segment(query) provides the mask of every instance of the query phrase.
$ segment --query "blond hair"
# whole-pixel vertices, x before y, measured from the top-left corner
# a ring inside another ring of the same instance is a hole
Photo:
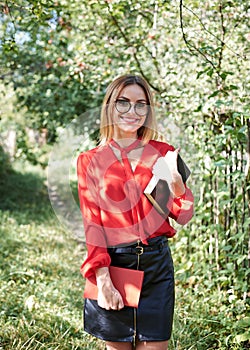
[[[108,87],[103,101],[101,113],[100,132],[100,143],[104,144],[108,142],[113,138],[114,132],[114,124],[112,120],[112,117],[114,109],[114,103],[125,86],[136,84],[140,86],[144,91],[146,96],[147,102],[151,108],[150,108],[145,121],[143,125],[138,129],[137,134],[142,140],[145,143],[152,139],[158,139],[157,127],[152,93],[146,80],[139,76],[135,75],[127,74],[119,77],[114,80]]]

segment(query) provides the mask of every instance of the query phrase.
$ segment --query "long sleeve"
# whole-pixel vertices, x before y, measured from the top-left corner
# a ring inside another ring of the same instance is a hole
[[[151,140],[144,148],[138,163],[129,180],[126,172],[128,168],[117,157],[109,145],[100,146],[79,155],[77,164],[78,184],[78,190],[86,240],[87,256],[81,267],[81,274],[87,278],[95,277],[95,272],[97,268],[110,266],[111,261],[107,247],[131,244],[139,240],[144,241],[151,237],[162,235],[173,237],[176,231],[171,225],[168,219],[164,219],[152,205],[143,192],[152,176],[152,168],[158,157],[165,156],[167,151],[174,150],[173,146]],[[193,214],[193,194],[187,186],[185,194],[177,198],[173,198],[168,202],[169,216],[181,224],[186,224],[191,218]]]
[[[102,247],[99,247],[87,244],[87,258],[86,258],[81,266],[80,271],[83,277],[88,278],[93,278],[95,275],[95,270],[98,268],[111,265],[110,264],[110,257],[107,253],[107,249]]]
[[[107,252],[105,236],[101,220],[100,209],[98,205],[98,195],[97,186],[94,182],[91,170],[91,158],[86,153],[82,153],[78,158],[77,164],[78,186],[78,193],[80,202],[80,206],[83,218],[84,229],[85,233],[87,250],[87,257],[81,267],[81,273],[84,277],[88,278],[94,275],[97,268],[110,265],[110,257]]]
[[[194,213],[194,198],[191,190],[185,185],[185,192],[182,196],[175,198],[170,198],[167,204],[167,207],[169,211],[169,217],[173,218],[176,222],[182,225],[184,225],[188,223],[191,219]],[[162,148],[160,150],[161,155],[164,157],[168,151],[173,151],[176,149],[171,145],[165,144],[161,144]]]
[[[184,225],[188,223],[191,219],[194,213],[194,198],[192,193],[190,189],[186,186],[185,185],[186,189],[185,193],[181,196],[174,199],[169,203],[168,207],[170,211],[169,216],[175,220],[178,224]]]

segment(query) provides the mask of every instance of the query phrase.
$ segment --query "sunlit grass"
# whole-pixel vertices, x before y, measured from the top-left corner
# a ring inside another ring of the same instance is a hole
[[[0,240],[0,301],[1,305],[0,316],[0,350],[7,350],[57,350],[104,350],[104,343],[84,333],[82,323],[83,292],[84,282],[79,272],[79,268],[83,260],[84,252],[71,233],[65,232],[60,225],[51,208],[46,191],[44,174],[35,168],[28,170],[23,170],[9,175],[4,184],[0,182],[1,191],[0,216],[1,225]],[[170,343],[169,350],[209,350],[213,349],[226,350],[248,349],[248,344],[242,345],[232,342],[236,332],[237,322],[237,314],[244,314],[244,305],[238,301],[227,305],[225,301],[229,297],[224,292],[219,293],[216,289],[209,289],[201,283],[197,283],[188,285],[186,279],[177,274],[176,299],[176,309],[173,335]],[[178,254],[174,247],[172,242],[174,254]]]
[[[1,202],[0,220],[1,224],[0,247],[0,277],[1,281],[0,290],[1,315],[0,322],[0,349],[14,349],[18,350],[25,349],[102,349],[102,343],[94,340],[83,332],[82,322],[83,290],[84,282],[79,272],[79,267],[82,262],[84,253],[73,237],[71,233],[65,232],[54,215],[49,203],[43,175],[33,169],[31,173],[17,172],[10,174],[1,190],[6,200]]]

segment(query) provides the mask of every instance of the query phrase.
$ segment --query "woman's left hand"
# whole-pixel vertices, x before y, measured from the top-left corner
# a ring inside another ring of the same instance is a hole
[[[173,197],[177,197],[182,196],[185,192],[185,187],[181,176],[178,171],[177,164],[177,159],[180,149],[176,149],[175,151],[168,151],[165,156],[166,157],[162,157],[158,158],[152,169],[153,174],[159,179],[167,181],[168,184]]]
[[[96,279],[98,290],[98,295],[97,302],[99,306],[106,309],[107,310],[121,310],[124,306],[124,305],[121,294],[119,292],[114,286],[111,279],[108,267],[102,267],[97,269],[96,270]]]

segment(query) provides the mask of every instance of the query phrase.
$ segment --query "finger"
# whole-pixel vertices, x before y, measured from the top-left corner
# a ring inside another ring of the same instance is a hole
[[[119,302],[118,306],[118,310],[122,310],[120,309],[124,308],[124,304],[122,298]]]
[[[120,294],[119,307],[121,310],[124,306],[124,304],[122,296]]]
[[[97,300],[97,302],[98,306],[102,308],[107,310],[111,310],[112,306],[113,305],[109,302],[107,302],[103,300]]]
[[[113,305],[112,310],[114,310],[118,311],[119,309],[118,304],[117,306],[114,306]]]
[[[118,302],[120,303],[115,306],[112,306],[111,309],[113,310],[117,310],[117,311],[121,310],[124,306],[123,301],[122,303]]]
[[[116,291],[115,294],[116,301],[115,306],[116,304],[116,309],[119,310],[123,308],[124,306],[123,300],[122,297],[118,291]]]
[[[118,303],[114,302],[113,302],[111,306],[110,305],[109,310],[119,310],[119,308]]]

